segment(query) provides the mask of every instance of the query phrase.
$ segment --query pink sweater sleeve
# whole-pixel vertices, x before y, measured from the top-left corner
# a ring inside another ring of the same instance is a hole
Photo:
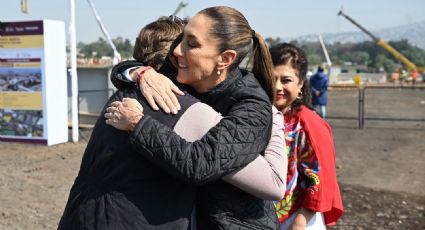
[[[283,198],[286,186],[287,161],[286,148],[284,138],[283,115],[273,107],[273,122],[272,135],[269,143],[265,151],[264,157],[260,155],[252,162],[243,168],[223,177],[223,180],[261,199],[270,200],[278,200]],[[216,125],[221,120],[222,116],[207,105],[202,103],[196,103],[187,109],[174,127],[175,132],[188,141],[194,141],[202,138],[208,130]]]
[[[272,136],[263,156],[259,156],[252,162],[245,167],[225,176],[223,179],[228,182],[243,190],[260,198],[268,200],[279,200],[283,198],[286,187],[287,162],[286,146],[284,138],[284,122],[283,115],[273,107],[273,123]]]

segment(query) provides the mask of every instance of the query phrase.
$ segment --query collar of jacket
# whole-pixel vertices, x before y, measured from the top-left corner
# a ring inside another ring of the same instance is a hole
[[[226,89],[231,89],[231,87],[236,80],[241,78],[243,76],[240,69],[239,68],[235,68],[235,69],[229,72],[227,78],[212,89],[204,93],[198,95],[198,99],[214,107],[214,104],[218,102],[218,100],[217,100],[222,94],[228,90]]]

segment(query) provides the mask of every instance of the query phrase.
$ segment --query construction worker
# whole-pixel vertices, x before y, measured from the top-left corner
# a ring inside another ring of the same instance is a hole
[[[400,85],[403,86],[404,86],[404,84],[407,80],[407,78],[408,74],[406,70],[403,69],[400,75]]]
[[[412,85],[414,86],[416,83],[418,75],[418,72],[415,68],[412,72]]]
[[[399,82],[400,76],[400,74],[398,68],[395,68],[393,73],[392,74],[392,78],[394,86],[397,86],[395,85]]]

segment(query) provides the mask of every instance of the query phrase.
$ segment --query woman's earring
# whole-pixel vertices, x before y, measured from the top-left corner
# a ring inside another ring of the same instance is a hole
[[[297,99],[302,100],[303,96],[302,91],[299,91],[297,98]]]
[[[221,74],[220,70],[217,70],[217,75],[220,75]]]

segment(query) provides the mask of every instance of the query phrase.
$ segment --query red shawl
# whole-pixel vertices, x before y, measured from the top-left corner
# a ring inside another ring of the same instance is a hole
[[[306,107],[301,105],[301,109],[298,114],[301,124],[310,140],[313,149],[319,162],[320,168],[319,172],[320,184],[321,185],[319,190],[314,192],[308,191],[303,203],[303,207],[314,211],[322,212],[324,215],[326,225],[334,225],[337,220],[341,217],[344,211],[340,192],[336,176],[336,164],[334,144],[331,128],[326,122],[315,113]]]

